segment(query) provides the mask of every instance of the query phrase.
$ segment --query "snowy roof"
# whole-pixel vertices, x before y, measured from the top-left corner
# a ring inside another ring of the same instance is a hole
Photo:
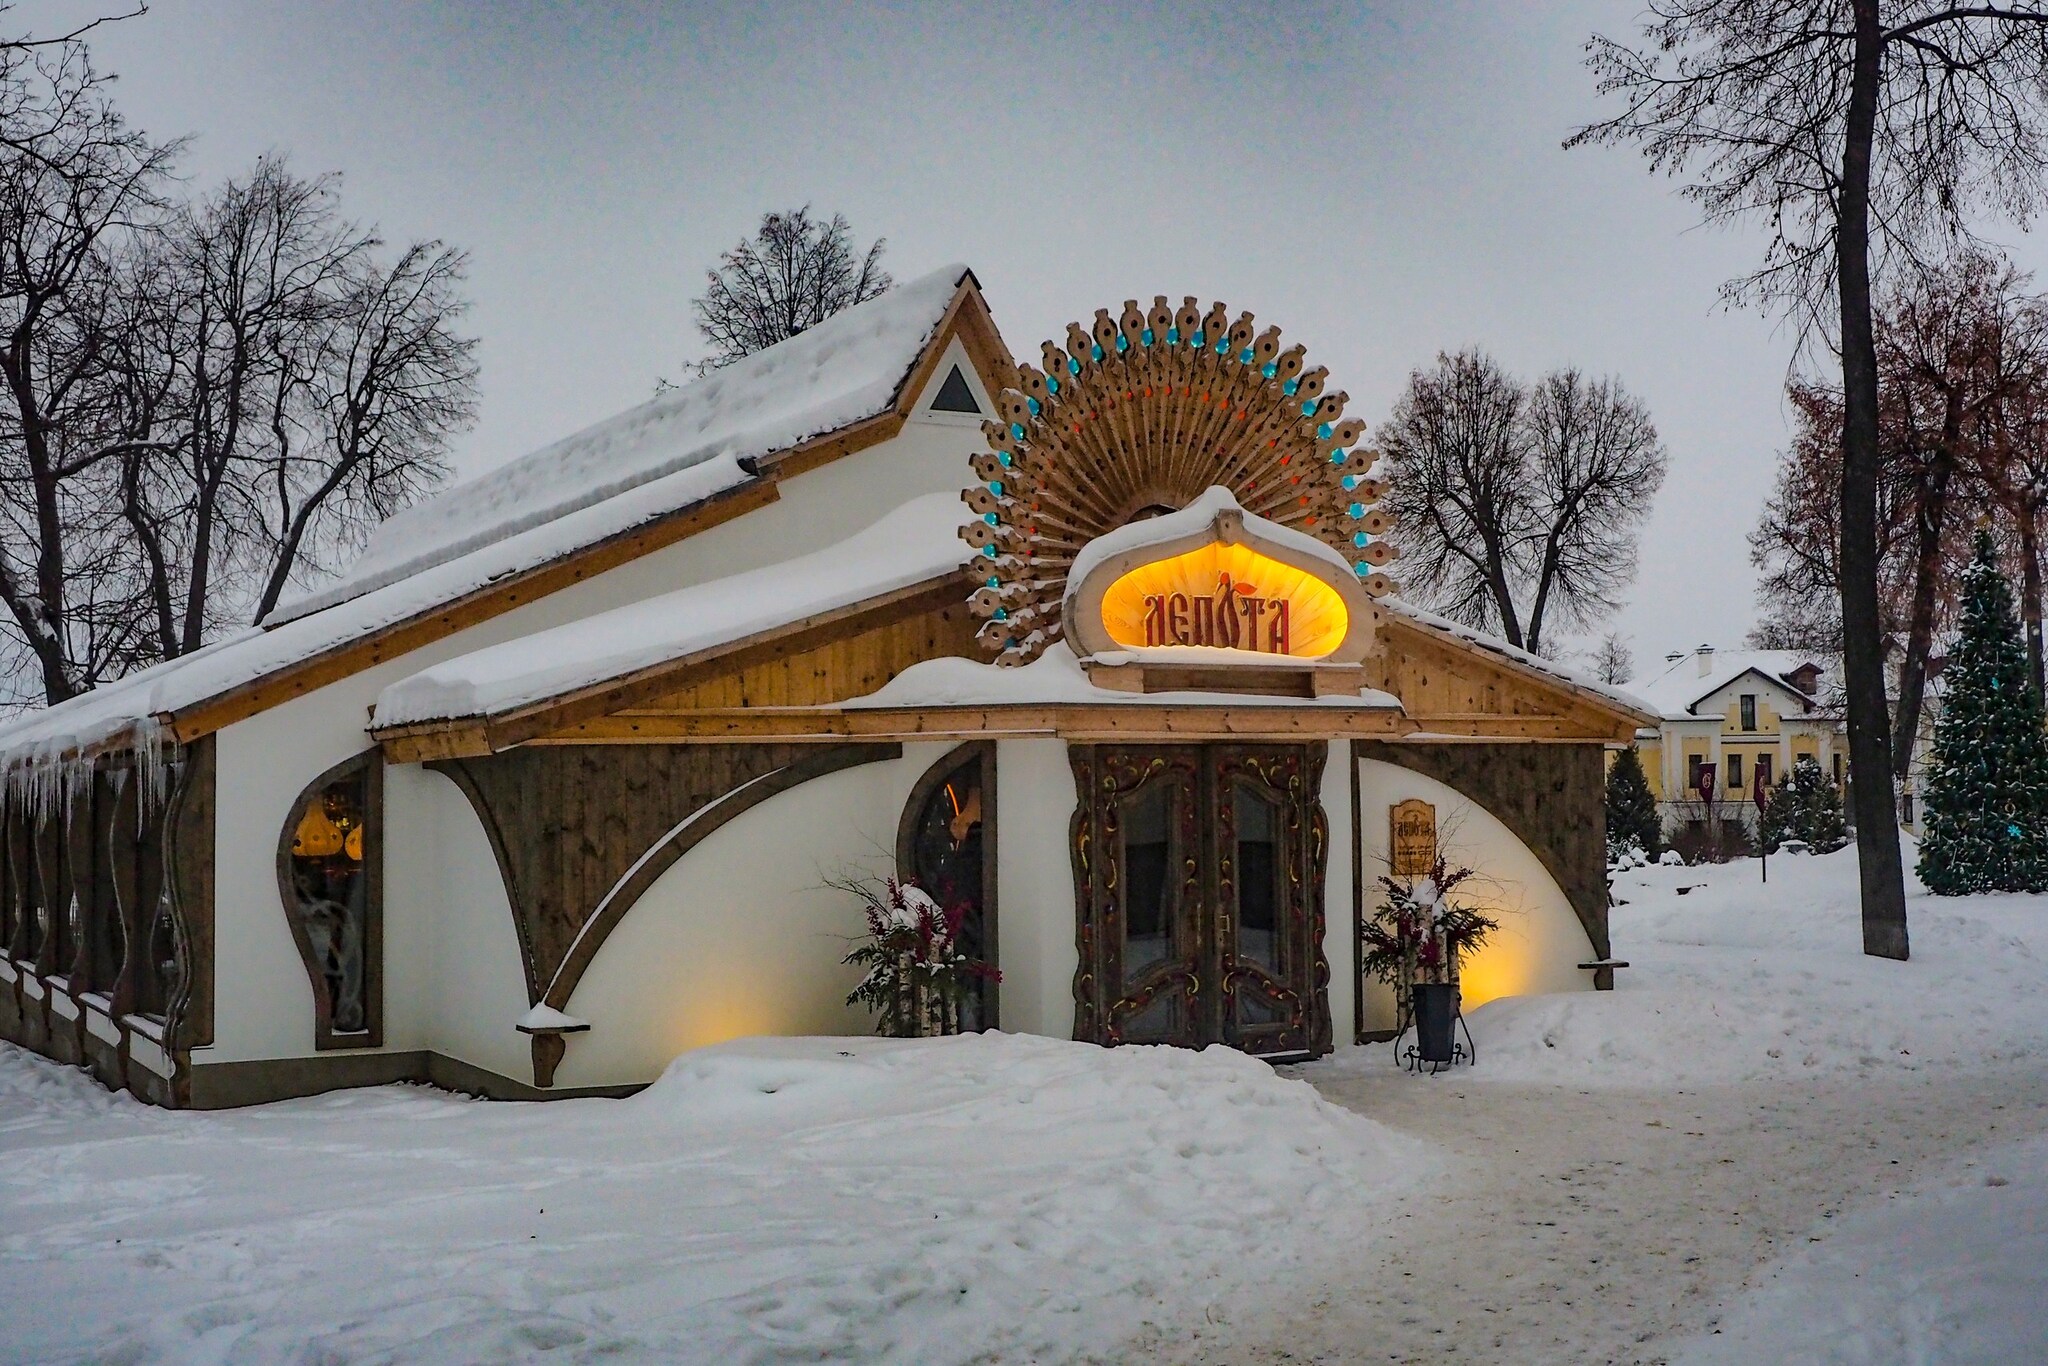
[[[1820,662],[1802,653],[1778,650],[1714,650],[1707,652],[1707,672],[1701,673],[1701,653],[1689,652],[1658,670],[1638,677],[1627,685],[1629,691],[1644,699],[1658,716],[1671,720],[1701,719],[1693,709],[1701,701],[1744,675],[1757,672],[1793,696],[1804,700],[1809,711],[1814,701],[1790,682],[1789,675],[1805,666],[1822,667]]]
[[[494,716],[617,680],[816,615],[844,609],[956,571],[972,553],[956,533],[966,516],[957,493],[935,493],[912,500],[845,541],[797,558],[688,587],[453,658],[389,685],[378,698],[372,726],[381,729],[460,718]]]
[[[960,657],[936,658],[913,665],[872,694],[843,704],[847,709],[965,707],[1017,705],[1092,704],[1143,706],[1226,705],[1232,707],[1272,706],[1299,709],[1401,710],[1399,699],[1383,691],[1365,690],[1358,694],[1308,698],[1232,692],[1176,691],[1137,693],[1098,687],[1083,669],[1070,644],[1061,639],[1028,664],[1012,668]],[[1197,657],[1207,661],[1223,655],[1253,658],[1266,665],[1273,657],[1232,650],[1203,649]]]
[[[158,718],[200,705],[256,681],[429,612],[491,582],[559,558],[566,548],[588,545],[678,508],[699,503],[753,479],[729,457],[683,470],[599,506],[583,509],[554,524],[536,527],[325,610],[278,625],[247,628],[182,657],[153,666],[52,707],[24,714],[0,728],[0,775],[96,750],[146,744],[158,735]]]
[[[1392,613],[1453,636],[1530,670],[1546,675],[1572,687],[1595,695],[1625,710],[1645,717],[1657,715],[1657,709],[1633,684],[1623,687],[1604,683],[1592,675],[1519,648],[1500,638],[1396,597],[1382,599],[1382,605]]]
[[[281,606],[270,620],[285,621],[333,605],[512,535],[550,523],[660,478],[723,456],[744,460],[782,451],[889,410],[970,271],[957,263],[910,281],[754,355],[429,498],[389,519],[374,533],[362,556],[339,580]]]
[[[545,565],[736,488],[758,477],[742,464],[890,410],[970,271],[956,264],[909,282],[783,343],[475,479],[454,486],[383,524],[358,562],[337,582],[284,605],[261,624],[51,707],[23,714],[0,727],[0,777],[100,750],[149,745],[159,736],[161,718],[195,707],[447,605],[498,581]]]

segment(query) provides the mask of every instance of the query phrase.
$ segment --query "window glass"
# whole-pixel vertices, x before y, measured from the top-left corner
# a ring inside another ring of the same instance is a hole
[[[988,942],[983,817],[983,758],[976,753],[952,770],[930,792],[919,811],[911,840],[909,876],[947,912],[962,911],[958,949],[969,958],[994,963],[997,946]],[[979,983],[960,1007],[960,1028],[969,1031],[991,1027],[987,983]]]
[[[1757,729],[1757,699],[1755,695],[1740,695],[1740,724],[1743,731],[1753,731]]]
[[[1172,873],[1171,823],[1176,789],[1169,783],[1155,782],[1142,787],[1122,800],[1122,836],[1124,847],[1124,937],[1122,961],[1122,978],[1127,984],[1140,976],[1147,968],[1175,957]]]
[[[1235,863],[1237,955],[1275,977],[1283,976],[1278,956],[1277,926],[1281,897],[1279,879],[1282,873],[1279,810],[1270,798],[1240,782],[1234,786]]]
[[[365,855],[369,768],[362,765],[312,791],[299,809],[289,856],[291,883],[297,914],[318,975],[325,981],[331,1030],[338,1034],[364,1033],[369,1027],[365,972],[368,889]]]

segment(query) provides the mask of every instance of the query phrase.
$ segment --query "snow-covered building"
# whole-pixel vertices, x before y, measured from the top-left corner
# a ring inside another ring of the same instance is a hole
[[[646,1083],[680,1050],[740,1035],[867,1032],[843,958],[862,925],[859,904],[827,881],[897,871],[967,910],[967,938],[1002,974],[969,1011],[972,1024],[1104,1042],[1229,1043],[1266,1056],[1310,1056],[1386,1025],[1390,1003],[1357,975],[1356,935],[1379,873],[1424,842],[1481,871],[1504,929],[1464,974],[1466,998],[1609,985],[1601,754],[1654,720],[1644,703],[1399,602],[1380,569],[1395,556],[1358,423],[1298,348],[1217,307],[1107,311],[1019,366],[964,266],[912,281],[765,352],[448,490],[389,521],[343,577],[201,651],[0,727],[0,1033],[163,1104],[212,1107],[411,1077],[504,1097],[614,1093]]]
[[[1781,783],[1797,760],[1812,759],[1839,785],[1847,772],[1847,743],[1840,713],[1823,684],[1828,666],[1812,657],[1789,651],[1716,649],[1704,644],[1693,651],[1668,654],[1661,669],[1631,681],[1626,689],[1657,709],[1658,723],[1639,732],[1637,746],[1668,832],[1705,831],[1710,822],[1751,831],[1756,825],[1755,789]]]

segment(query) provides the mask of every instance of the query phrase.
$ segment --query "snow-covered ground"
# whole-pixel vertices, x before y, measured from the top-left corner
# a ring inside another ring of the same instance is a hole
[[[2048,990],[2048,897],[1912,898],[1913,961],[1882,963],[1859,954],[1854,855],[1773,859],[1767,888],[1752,864],[1622,874],[1613,940],[1630,963],[1616,992],[1499,1001],[1473,1012],[1480,1067],[1410,1078],[1377,1046],[1276,1074],[1250,1059],[995,1036],[919,1044],[850,1040],[752,1041],[684,1056],[657,1087],[630,1101],[497,1106],[396,1087],[218,1115],[167,1115],[106,1094],[78,1075],[0,1046],[0,1361],[903,1360],[1942,1362],[2048,1360]]]
[[[1302,1256],[1341,1229],[1371,1223],[1374,1200],[1434,1166],[1422,1145],[1324,1101],[1307,1085],[1230,1051],[1114,1050],[1018,1036],[991,1036],[919,1043],[841,1040],[748,1041],[683,1056],[657,1085],[631,1100],[495,1106],[402,1086],[212,1115],[165,1114],[101,1093],[81,1077],[0,1044],[0,1360],[182,1361],[837,1360],[1068,1360],[1113,1350],[1150,1321],[1199,1317],[1218,1291],[1270,1275],[1299,1275]]]
[[[1602,1086],[1657,1086],[1850,1076],[2048,1061],[2048,896],[1929,897],[1909,875],[1911,962],[1900,964],[1861,955],[1855,851],[1848,848],[1822,857],[1784,855],[1771,859],[1766,884],[1755,860],[1698,868],[1653,866],[1617,875],[1611,935],[1618,955],[1633,965],[1618,972],[1616,992],[1509,998],[1475,1010],[1470,1023],[1485,1053],[1475,1080]]]
[[[1284,1297],[1238,1298],[1212,1309],[1208,1322],[1144,1340],[1156,1359],[1234,1363],[1458,1358],[1491,1362],[2048,1362],[2048,1047],[2048,897],[1930,898],[1910,884],[1911,962],[1880,962],[1861,955],[1854,851],[1772,859],[1767,887],[1754,861],[1717,868],[1648,868],[1617,877],[1612,940],[1631,966],[1614,992],[1500,1000],[1472,1012],[1481,1065],[1432,1078],[1406,1077],[1381,1047],[1342,1050],[1332,1062],[1299,1069],[1328,1097],[1438,1146],[1446,1163],[1438,1181],[1398,1193],[1381,1211],[1394,1236],[1364,1244]]]

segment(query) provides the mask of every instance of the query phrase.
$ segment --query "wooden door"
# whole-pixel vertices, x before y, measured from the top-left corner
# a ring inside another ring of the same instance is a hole
[[[1220,1041],[1260,1055],[1316,1055],[1329,1050],[1322,888],[1328,829],[1317,796],[1323,762],[1322,745],[1188,745],[1184,746],[1072,746],[1080,800],[1074,823],[1077,920],[1076,1037],[1106,1044],[1146,1042],[1196,1047]]]

